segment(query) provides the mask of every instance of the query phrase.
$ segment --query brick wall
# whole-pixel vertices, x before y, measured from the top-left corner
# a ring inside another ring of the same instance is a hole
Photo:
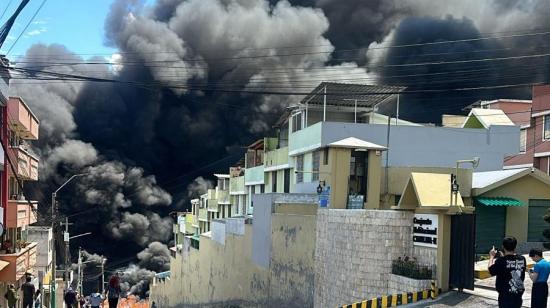
[[[379,296],[388,294],[388,282],[390,277],[392,260],[404,255],[409,255],[413,254],[412,235],[413,212],[403,211],[319,209],[317,213],[317,228],[316,232],[317,242],[315,253],[315,278],[314,299],[315,307],[335,307]]]

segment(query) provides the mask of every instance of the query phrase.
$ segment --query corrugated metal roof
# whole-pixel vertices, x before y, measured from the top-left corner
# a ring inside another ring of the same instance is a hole
[[[515,175],[529,169],[530,168],[519,168],[515,169],[511,169],[494,171],[480,172],[473,172],[472,187],[474,189],[483,188],[493,184],[501,181],[507,178]]]
[[[393,86],[368,85],[358,84],[351,84],[328,82],[322,82],[309,94],[301,101],[302,104],[315,105],[324,105],[324,100],[325,86],[326,88],[326,104],[332,106],[336,106],[355,107],[355,100],[357,100],[357,107],[373,107],[378,104],[386,101],[393,95],[397,94],[405,89],[405,87]]]
[[[516,199],[507,197],[478,197],[474,198],[476,204],[480,205],[489,206],[523,206],[524,204],[520,201]]]

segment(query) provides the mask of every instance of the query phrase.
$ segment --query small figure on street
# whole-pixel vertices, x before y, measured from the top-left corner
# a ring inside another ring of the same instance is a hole
[[[76,292],[74,291],[72,287],[69,287],[67,291],[64,296],[65,304],[66,304],[68,308],[77,308],[78,303],[77,296]]]
[[[79,294],[79,307],[81,308],[85,307],[86,303],[86,301],[85,297],[81,294]]]
[[[151,308],[157,308],[157,306],[155,302],[153,301],[152,300]]]
[[[37,308],[42,308],[42,295],[40,289],[36,291],[35,296],[35,303],[34,307]]]
[[[10,284],[5,295],[8,305],[8,308],[14,308],[17,306],[17,302],[19,298],[19,297],[16,290],[14,285],[12,284]]]
[[[121,293],[120,280],[118,273],[117,273],[110,278],[107,290],[108,304],[109,302],[109,308],[116,308],[118,304],[119,298]]]
[[[30,275],[27,275],[25,279],[26,282],[21,286],[22,291],[23,295],[23,308],[33,308],[34,297],[36,292],[34,284],[30,283],[32,279]]]
[[[92,308],[99,308],[101,305],[104,299],[103,295],[101,293],[100,294],[98,289],[96,289],[95,292],[90,295],[90,304]]]
[[[513,237],[505,237],[502,243],[503,255],[497,257],[497,252],[494,247],[489,253],[490,257],[489,262],[489,271],[492,276],[496,276],[496,289],[498,293],[498,302],[500,308],[520,308],[522,304],[522,296],[525,290],[524,285],[526,262],[525,257],[516,254],[515,250],[517,245],[517,240]]]
[[[548,286],[547,282],[550,274],[550,263],[543,258],[543,254],[541,249],[531,249],[529,256],[535,263],[534,268],[529,270],[529,275],[533,283],[531,297],[531,307],[534,308],[540,308],[538,307],[547,308]]]

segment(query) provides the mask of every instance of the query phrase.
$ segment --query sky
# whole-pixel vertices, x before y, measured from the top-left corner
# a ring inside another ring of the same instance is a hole
[[[35,18],[8,55],[9,59],[14,59],[19,55],[23,55],[28,48],[36,43],[43,43],[47,44],[56,43],[62,44],[75,53],[80,54],[111,54],[117,50],[104,45],[104,34],[103,30],[105,18],[109,11],[110,6],[113,0],[46,0],[46,2]],[[19,17],[11,31],[8,39],[2,49],[2,53],[6,53],[11,47],[40,6],[43,0],[31,0]],[[0,15],[7,8],[6,12],[0,21],[2,25],[11,15],[19,4],[21,0],[0,0]]]

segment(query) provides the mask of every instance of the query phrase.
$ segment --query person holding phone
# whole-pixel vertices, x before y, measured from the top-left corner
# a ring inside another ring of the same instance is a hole
[[[500,308],[520,308],[522,304],[522,296],[525,289],[524,284],[526,265],[526,261],[525,257],[516,254],[515,250],[517,245],[517,240],[513,237],[505,237],[502,243],[503,255],[497,258],[497,252],[494,247],[489,253],[490,257],[489,262],[489,271],[492,276],[496,276],[496,289],[498,293],[498,303]]]
[[[534,308],[547,308],[548,286],[547,282],[550,275],[550,263],[543,258],[543,254],[541,249],[532,249],[529,253],[529,257],[535,262],[534,268],[529,270],[529,276],[533,282],[531,298],[531,307]]]

